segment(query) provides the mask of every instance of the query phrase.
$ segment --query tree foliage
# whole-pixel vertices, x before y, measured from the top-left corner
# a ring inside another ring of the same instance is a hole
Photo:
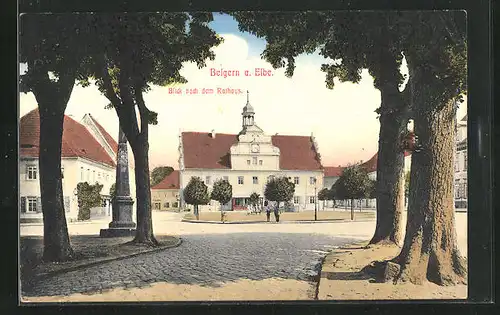
[[[109,194],[112,201],[115,198],[116,194],[116,183],[113,183],[110,187]]]
[[[265,198],[271,201],[275,201],[277,205],[278,209],[280,202],[290,201],[293,197],[295,190],[295,184],[286,177],[272,177],[266,185],[264,193]]]
[[[372,183],[365,168],[358,164],[354,164],[345,168],[342,174],[336,183],[344,195],[343,197],[347,199],[357,199],[368,198],[370,194],[372,187],[371,188]]]
[[[250,195],[249,200],[250,198],[250,204],[254,206],[257,206],[259,204],[260,200],[260,195],[258,193],[254,192]]]
[[[202,180],[198,177],[192,177],[189,182],[187,186],[183,189],[183,194],[185,202],[194,206],[194,212],[198,219],[199,216],[198,207],[200,205],[208,204],[210,201],[210,195],[208,192],[208,188]]]
[[[213,187],[211,193],[211,199],[214,200],[218,201],[221,205],[221,206],[228,203],[232,198],[232,186],[228,181],[223,179],[219,179],[214,182]]]
[[[318,199],[323,201],[324,200],[331,200],[330,197],[330,190],[328,188],[324,188],[318,192]]]
[[[148,108],[142,94],[148,92],[153,85],[160,86],[188,82],[180,73],[184,63],[189,62],[195,63],[199,68],[205,67],[207,59],[214,59],[214,54],[211,49],[222,41],[208,25],[213,19],[212,14],[203,12],[191,13],[160,13],[107,13],[93,14],[94,41],[99,48],[92,57],[89,75],[94,78],[98,88],[110,102],[109,107],[115,109],[122,129],[134,153],[137,206],[137,232],[134,242],[158,245],[153,233],[151,202],[149,163],[149,124],[158,124],[157,114]]]
[[[372,199],[376,199],[377,197],[377,188],[376,190],[377,181],[372,179],[369,179],[369,182],[367,188],[367,196],[366,198]]]
[[[160,167],[155,167],[151,173],[151,186],[154,186],[161,182],[161,181],[173,172],[174,170],[172,167],[168,166],[158,166]]]
[[[104,185],[97,183],[91,185],[87,182],[81,182],[77,184],[77,194],[79,210],[78,211],[78,220],[90,220],[90,209],[94,207],[100,206],[102,202],[102,198],[100,194]]]

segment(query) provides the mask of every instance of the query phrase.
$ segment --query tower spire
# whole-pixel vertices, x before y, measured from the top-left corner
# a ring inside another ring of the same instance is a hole
[[[249,92],[247,89],[247,105],[249,102]]]

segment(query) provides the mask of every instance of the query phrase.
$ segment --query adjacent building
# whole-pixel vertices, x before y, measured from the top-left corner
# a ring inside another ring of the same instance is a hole
[[[62,176],[63,198],[67,221],[75,221],[78,215],[77,184],[81,182],[98,183],[103,184],[102,195],[102,206],[91,209],[92,217],[111,215],[111,205],[109,193],[111,185],[115,182],[117,143],[108,133],[90,114],[86,114],[79,123],[69,116],[64,116],[64,127],[62,139],[61,170]],[[20,178],[20,216],[21,222],[35,222],[43,220],[42,214],[38,158],[39,154],[39,141],[40,127],[39,110],[35,109],[23,116],[20,120],[19,142],[20,146],[19,170]],[[133,170],[131,168],[131,190],[135,197],[135,186]]]
[[[467,163],[467,114],[461,120],[457,121],[456,143],[455,160],[455,182],[454,187],[455,203],[455,207],[461,209],[467,208]]]
[[[180,209],[179,205],[180,201],[180,190],[179,182],[180,174],[179,170],[174,170],[159,183],[151,188],[152,208],[154,210],[159,210],[176,211]]]
[[[181,208],[186,206],[183,197],[183,190],[193,176],[200,177],[210,189],[216,179],[227,179],[233,187],[233,199],[222,207],[226,210],[243,210],[248,208],[250,194],[255,193],[261,195],[261,203],[264,199],[264,189],[268,180],[274,176],[285,176],[295,183],[295,194],[293,198],[294,209],[298,211],[307,209],[312,210],[316,202],[316,194],[323,186],[323,170],[317,144],[313,135],[309,136],[285,135],[267,135],[256,123],[254,109],[250,103],[247,96],[247,102],[241,114],[242,128],[238,134],[218,134],[214,132],[181,132],[179,142],[180,198]],[[201,207],[201,211],[214,210],[220,210],[217,202],[213,201],[208,205]]]
[[[334,167],[328,166],[324,166],[324,188],[330,189],[342,174],[343,170],[346,167],[340,166]],[[370,159],[360,165],[367,170],[369,178],[373,180],[377,180],[377,173],[378,153],[375,153]],[[360,206],[360,202],[362,207],[371,208],[376,208],[376,199],[365,199],[357,202],[359,203],[355,206]],[[404,173],[410,172],[411,162],[411,154],[405,150],[404,157]],[[326,201],[325,204],[326,207],[333,207],[333,201]],[[346,200],[347,206],[350,206],[350,201]],[[342,201],[336,203],[340,205],[344,205]]]

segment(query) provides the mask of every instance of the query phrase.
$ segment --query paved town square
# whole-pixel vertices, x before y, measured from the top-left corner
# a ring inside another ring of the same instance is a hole
[[[122,260],[114,261],[61,274],[34,283],[31,289],[23,293],[25,299],[41,297],[71,295],[76,293],[91,294],[96,298],[106,290],[116,288],[143,288],[153,284],[163,282],[174,285],[188,285],[196,288],[205,287],[215,290],[231,283],[246,279],[260,281],[278,278],[301,281],[309,288],[301,299],[314,299],[314,293],[317,282],[314,277],[318,274],[321,260],[331,250],[337,247],[368,239],[374,230],[375,221],[335,223],[306,223],[296,224],[287,222],[258,224],[210,224],[181,222],[182,214],[156,211],[153,218],[156,235],[167,234],[181,237],[183,241],[179,247],[144,254]],[[70,235],[85,235],[95,233],[107,222],[97,221],[90,223],[75,223],[68,226]],[[36,225],[22,225],[21,236],[41,235],[44,226]],[[466,235],[466,213],[456,213],[457,229],[461,235]],[[466,254],[466,237],[459,240],[460,250]],[[287,282],[281,284],[286,287]]]

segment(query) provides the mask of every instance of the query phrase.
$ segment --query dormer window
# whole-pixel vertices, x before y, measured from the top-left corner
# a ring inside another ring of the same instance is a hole
[[[257,157],[252,157],[252,163],[253,165],[257,165],[257,161],[258,161]]]

